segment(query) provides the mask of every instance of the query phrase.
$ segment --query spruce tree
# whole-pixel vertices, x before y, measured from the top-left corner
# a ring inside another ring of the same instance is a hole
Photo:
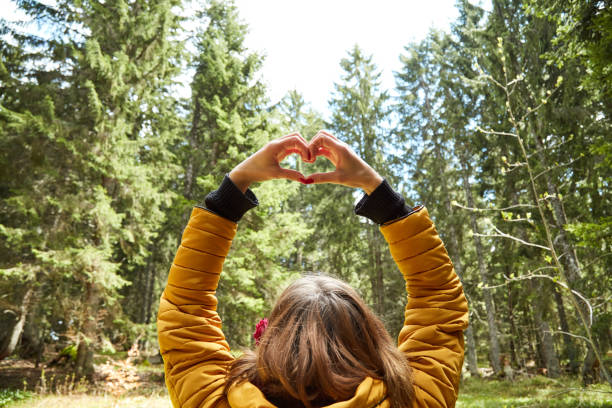
[[[394,334],[400,329],[403,294],[397,290],[402,279],[390,257],[381,236],[373,225],[364,226],[364,222],[352,214],[357,197],[361,197],[363,192],[330,185],[328,197],[321,202],[317,211],[327,230],[339,219],[347,220],[342,225],[332,229],[333,233],[326,236],[324,246],[333,252],[329,268],[357,284],[375,310],[388,324],[388,329]],[[389,98],[387,92],[381,89],[379,72],[371,57],[364,54],[356,45],[340,63],[343,70],[341,82],[335,84],[335,91],[329,103],[332,114],[328,127],[337,137],[348,144],[370,165],[395,188],[399,188],[399,177],[395,174],[393,165],[396,159],[394,153],[395,135],[391,132]]]
[[[268,109],[264,86],[258,78],[262,57],[256,53],[247,51],[244,42],[248,27],[240,20],[236,6],[231,2],[211,1],[199,17],[204,27],[196,38],[197,53],[193,62],[195,72],[191,86],[192,95],[189,107],[189,128],[180,155],[184,170],[182,191],[184,199],[182,212],[185,220],[191,205],[203,202],[207,192],[217,188],[225,174],[268,141],[281,136],[273,115]],[[248,212],[242,220],[230,254],[224,265],[224,272],[218,288],[219,310],[228,340],[234,346],[246,346],[252,344],[252,331],[255,324],[270,308],[279,291],[296,271],[289,260],[294,259],[297,249],[295,244],[311,233],[298,212],[287,211],[288,198],[295,196],[300,185],[284,180],[276,180],[251,187],[261,203],[259,207]]]
[[[163,205],[169,205],[172,195],[164,188],[174,173],[171,154],[167,150],[168,141],[177,136],[172,117],[165,108],[172,103],[167,88],[176,72],[176,62],[182,47],[172,39],[178,27],[178,19],[170,9],[178,3],[171,1],[146,1],[127,2],[120,0],[105,3],[61,1],[52,6],[34,1],[21,2],[20,6],[35,22],[49,24],[48,38],[13,31],[13,40],[28,50],[27,72],[15,72],[16,80],[35,79],[34,83],[24,83],[14,88],[16,96],[3,99],[4,124],[3,143],[19,139],[12,152],[28,159],[32,150],[41,150],[16,189],[9,187],[8,214],[14,215],[3,224],[9,227],[18,223],[30,229],[41,238],[30,240],[21,257],[27,262],[13,263],[10,268],[42,271],[35,278],[43,287],[58,278],[72,280],[81,305],[68,320],[74,322],[75,341],[78,345],[76,370],[79,375],[91,376],[93,365],[93,348],[100,335],[100,307],[121,315],[121,307],[117,302],[119,289],[126,285],[134,270],[143,266],[149,253],[149,243],[164,219]],[[37,105],[44,108],[37,119],[30,112]],[[19,166],[11,163],[12,172],[19,171]],[[61,300],[67,293],[57,293]],[[30,226],[34,219],[40,225]]]

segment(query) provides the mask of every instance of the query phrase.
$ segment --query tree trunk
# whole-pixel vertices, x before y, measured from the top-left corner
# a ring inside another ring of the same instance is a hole
[[[86,282],[86,289],[85,298],[83,302],[83,312],[81,318],[82,324],[75,365],[75,373],[78,378],[84,377],[91,380],[94,372],[93,361],[94,346],[97,333],[97,324],[98,296],[97,289],[92,282]]]
[[[382,251],[380,245],[376,244],[375,247],[376,271],[376,275],[378,292],[378,298],[379,310],[380,316],[384,316],[385,311],[384,298],[384,275],[382,257]]]
[[[476,343],[471,323],[465,331],[464,334],[466,338],[467,348],[467,356],[468,370],[472,376],[480,377],[480,373],[478,369]],[[455,225],[451,223],[448,249],[456,272],[460,280],[463,282],[463,275],[464,271],[459,252],[459,246],[457,238],[457,229]],[[447,211],[452,211],[452,207],[447,195],[446,203]]]
[[[477,356],[476,343],[471,323],[464,332],[466,338],[467,348],[467,356],[468,370],[472,376],[480,377],[480,373],[478,369]],[[463,267],[457,249],[454,249],[455,254],[453,256],[455,270],[461,281],[463,278]],[[451,233],[452,235],[450,239],[451,244],[449,247],[458,248],[457,240],[454,227],[451,227]]]
[[[543,318],[542,311],[543,309],[541,300],[536,300],[536,303],[533,308],[533,313],[534,321],[538,335],[543,362],[547,370],[547,376],[553,378],[558,378],[560,375],[560,369],[559,362],[554,349],[554,345],[551,331],[548,322]],[[538,283],[530,286],[536,291],[536,299],[540,299],[543,297],[537,295],[542,293],[542,285]]]
[[[511,364],[515,367],[520,367],[519,360],[517,349],[520,348],[520,342],[518,348],[516,343],[519,342],[521,337],[517,334],[516,325],[514,319],[514,307],[512,293],[512,289],[511,285],[508,285],[508,302],[507,300],[508,317],[510,325],[511,334],[510,339],[510,360]]]
[[[485,303],[489,332],[490,354],[490,361],[495,374],[500,374],[502,371],[500,359],[500,351],[497,325],[495,320],[496,316],[494,300],[489,289],[485,289],[483,294]],[[478,266],[479,274],[482,282],[486,287],[489,284],[488,273],[485,266],[483,249],[480,239],[476,216],[474,212],[470,212],[471,227],[473,232],[478,262]],[[469,176],[470,170],[469,165],[466,160],[462,160],[463,174],[463,184],[468,207],[475,208],[474,202],[469,181]]]
[[[145,321],[146,325],[150,323],[152,315],[152,307],[154,294],[155,280],[155,272],[153,266],[149,265],[147,269],[146,302]]]
[[[531,308],[525,311],[525,318],[527,325],[527,329],[526,333],[528,350],[528,358],[536,361],[538,366],[544,366],[544,364],[538,344],[537,334],[537,330],[533,322]],[[526,363],[525,367],[528,365]]]
[[[569,334],[563,334],[563,339],[565,351],[565,355],[569,360],[569,372],[572,374],[577,374],[580,367],[580,363],[578,360],[578,350],[577,346]],[[555,301],[559,318],[561,329],[566,333],[570,333],[569,325],[568,323],[562,296],[555,284],[553,288]]]
[[[566,233],[565,228],[567,221],[563,205],[555,186],[551,178],[549,170],[543,174],[553,213],[553,220],[558,230],[558,236],[554,238],[561,248],[562,253],[558,260],[563,268],[566,281],[570,288],[575,289],[579,289],[580,269],[574,245],[569,239]],[[592,347],[596,347],[596,341],[593,337],[593,332],[591,326],[584,329],[590,331],[589,337],[593,343],[588,345],[589,350],[585,359],[583,366],[583,376],[584,374],[584,367],[589,364],[589,353],[595,353],[595,356],[599,362],[603,361],[600,351],[592,350]],[[543,163],[548,163],[543,143],[539,136],[539,132],[533,132],[538,152],[538,158]],[[586,305],[581,301],[576,298],[576,302],[580,310],[576,310],[579,320],[586,320],[585,316],[590,315]],[[601,367],[602,374],[608,383],[612,385],[612,379],[607,371],[605,365]],[[537,124],[539,131],[542,122],[538,121]],[[534,191],[534,199],[537,205],[537,197]],[[583,378],[583,382],[587,382],[588,378]]]
[[[33,284],[29,283],[21,305],[19,309],[19,316],[17,321],[13,327],[10,336],[1,351],[0,349],[0,361],[9,356],[13,353],[21,337],[26,320],[26,317],[29,311],[31,301],[34,291]]]
[[[187,156],[187,163],[185,167],[185,175],[184,196],[189,200],[193,198],[193,192],[198,167],[195,162],[197,159],[196,155],[191,154]],[[194,105],[194,110],[192,118],[191,128],[187,136],[189,146],[192,151],[196,151],[199,148],[197,135],[201,118],[201,106],[198,95],[194,95],[195,104]]]
[[[449,229],[450,229],[448,249],[455,271],[463,284],[464,272],[461,260],[461,256],[459,248],[458,237],[462,230],[457,227],[452,217],[450,217]],[[480,377],[480,373],[478,369],[476,343],[473,330],[470,324],[464,332],[467,345],[467,356],[468,370],[472,376]],[[449,215],[453,213],[453,209],[448,188],[446,183],[441,183],[441,188],[444,199],[444,204]],[[434,136],[435,146],[435,150],[436,156],[440,165],[445,162],[442,152],[442,147],[439,142],[437,135]],[[441,179],[443,171],[438,171]]]
[[[379,317],[383,317],[384,309],[384,300],[382,260],[379,246],[379,242],[377,238],[375,229],[370,227],[370,257],[372,266],[374,270],[371,273],[370,279],[374,304],[374,308]]]

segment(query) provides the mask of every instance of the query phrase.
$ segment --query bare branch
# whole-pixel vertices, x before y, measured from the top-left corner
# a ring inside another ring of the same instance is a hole
[[[551,280],[555,283],[570,291],[579,298],[585,303],[589,310],[589,327],[591,327],[593,322],[593,309],[589,301],[581,294],[575,290],[570,288],[567,284],[559,281],[556,277],[552,277],[548,275],[537,275],[529,275],[532,277],[536,277],[545,278]]]
[[[540,245],[527,242],[521,239],[504,233],[498,234],[486,234],[474,233],[475,237],[476,236],[487,238],[497,238],[495,237],[504,238],[508,238],[516,241],[524,245],[535,247],[546,250],[550,251],[550,248]]]
[[[503,221],[508,222],[521,222],[525,221],[531,224],[535,223],[534,222],[534,220],[530,218],[517,218],[515,219],[503,219]]]
[[[584,270],[595,264],[602,258],[612,255],[612,252],[608,252],[610,253],[607,253],[597,257],[590,262],[580,268],[583,270]]]
[[[593,306],[593,309],[597,309],[603,306],[608,304],[610,300],[611,298],[612,300],[612,296],[609,296],[602,302]]]
[[[493,228],[498,234],[484,234],[474,233],[474,235],[484,237],[498,237],[511,239],[520,243],[528,246],[535,247],[549,251],[552,250],[548,247],[537,244],[531,243],[523,240],[517,237],[505,233],[497,228],[495,225],[491,224]]]
[[[486,74],[484,74],[484,77],[492,82],[505,91],[507,91],[507,87],[503,85],[490,75]]]
[[[556,88],[549,92],[546,98],[542,99],[540,103],[534,108],[529,110],[520,118],[519,122],[521,122],[525,120],[528,116],[540,109],[543,105],[547,103],[550,98],[556,93],[559,88]]]
[[[589,339],[583,336],[578,335],[563,331],[559,330],[549,330],[548,333],[555,334],[562,334],[566,335],[583,340],[587,342],[588,343],[590,343]]]
[[[518,137],[518,135],[513,133],[506,132],[502,132],[491,130],[488,131],[484,129],[479,126],[476,126],[476,129],[481,132],[487,134],[491,134],[505,136]]]
[[[451,204],[454,206],[470,211],[478,212],[493,211],[505,211],[517,208],[536,208],[536,206],[531,204],[518,204],[510,206],[503,208],[474,208],[465,206],[455,201],[454,200]]]
[[[564,283],[559,281],[557,277],[552,276],[543,274],[535,274],[530,271],[529,274],[517,277],[511,278],[504,275],[506,282],[502,284],[498,285],[490,286],[484,286],[480,289],[492,289],[507,285],[509,282],[525,280],[529,280],[535,278],[543,278],[551,280],[554,283],[568,290],[576,296],[583,301],[589,310],[589,327],[591,327],[593,320],[593,308],[589,301],[581,294]],[[546,268],[557,269],[551,266],[552,267],[545,267],[536,269],[536,270],[541,270]]]
[[[566,163],[555,165],[557,166],[550,167],[534,176],[534,180],[538,178],[546,173],[555,169],[563,167],[568,166],[581,159],[584,156],[581,156],[577,158],[570,161]]]
[[[540,271],[545,270],[551,269],[556,270],[557,268],[553,266],[545,266],[536,269],[532,271],[529,271],[529,273],[533,273],[532,274]]]
[[[570,138],[569,139],[559,143],[553,144],[554,145],[544,147],[537,149],[532,153],[528,154],[527,157],[530,158],[535,155],[540,153],[541,151],[550,150],[557,148],[573,140],[574,139]]]

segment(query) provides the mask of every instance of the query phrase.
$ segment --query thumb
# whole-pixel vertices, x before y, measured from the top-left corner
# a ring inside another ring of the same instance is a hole
[[[308,176],[308,180],[312,180],[312,183],[316,184],[327,183],[331,183],[340,184],[339,181],[339,175],[337,171],[332,172],[320,173],[315,173]]]
[[[301,173],[295,170],[283,168],[279,168],[279,169],[276,175],[276,178],[282,178],[291,180],[296,181],[300,181],[300,179],[304,180],[304,175]]]

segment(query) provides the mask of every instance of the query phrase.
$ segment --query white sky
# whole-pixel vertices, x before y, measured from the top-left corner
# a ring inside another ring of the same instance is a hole
[[[340,81],[341,70],[340,61],[354,45],[358,44],[367,55],[371,55],[382,74],[382,89],[394,88],[393,72],[400,69],[399,57],[408,43],[423,39],[431,27],[448,30],[451,22],[457,18],[458,14],[454,6],[456,0],[379,0],[375,1],[355,0],[321,0],[299,1],[277,0],[236,0],[241,18],[251,27],[245,43],[250,49],[262,52],[266,57],[262,73],[269,90],[269,96],[274,104],[290,90],[297,89],[318,112],[327,113],[327,103],[334,88],[332,83]]]
[[[289,90],[296,89],[313,108],[327,116],[327,104],[333,90],[333,83],[340,81],[341,70],[340,61],[354,45],[358,44],[367,55],[371,55],[382,74],[382,89],[394,88],[393,72],[400,69],[399,56],[410,42],[421,41],[432,27],[448,31],[450,25],[458,16],[454,0],[379,0],[375,1],[357,0],[235,0],[241,17],[250,27],[245,43],[249,49],[263,53],[265,60],[261,74],[268,87],[268,94],[272,103],[277,103]],[[10,0],[0,0],[0,15],[10,20],[23,17],[15,13],[15,4]]]

